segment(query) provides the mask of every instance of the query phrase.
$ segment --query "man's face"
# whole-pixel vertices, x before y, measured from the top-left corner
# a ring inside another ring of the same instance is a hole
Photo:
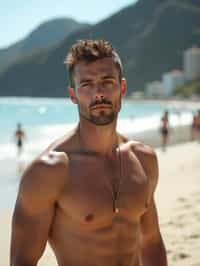
[[[74,102],[78,104],[79,115],[94,124],[99,126],[104,125],[108,125],[114,121],[121,107],[121,95],[125,93],[125,80],[121,81],[119,78],[119,72],[116,66],[113,62],[111,58],[102,58],[104,59],[99,59],[93,62],[89,62],[82,61],[77,64],[74,69],[74,79],[75,89],[70,88],[70,94],[71,98]]]

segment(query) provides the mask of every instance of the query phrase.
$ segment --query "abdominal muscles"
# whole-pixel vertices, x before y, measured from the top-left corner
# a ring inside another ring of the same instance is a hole
[[[57,210],[54,218],[49,237],[49,242],[53,249],[58,261],[59,266],[127,266],[134,266],[138,264],[134,262],[136,260],[137,256],[139,232],[139,223],[136,221],[130,221],[119,215],[108,218],[107,221],[103,221],[99,224],[95,223],[95,218],[94,214],[89,214],[88,218],[85,219],[85,222],[81,223],[72,219],[71,217],[67,217],[61,210]]]

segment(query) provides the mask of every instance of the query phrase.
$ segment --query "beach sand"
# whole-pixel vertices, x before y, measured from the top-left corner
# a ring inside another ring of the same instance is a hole
[[[161,232],[166,246],[169,266],[200,266],[200,213],[199,209],[200,199],[200,144],[196,142],[190,142],[188,143],[180,144],[169,147],[166,152],[163,152],[159,149],[156,150],[158,156],[160,175],[159,181],[155,197],[158,209]],[[0,266],[9,266],[9,247],[11,228],[11,222],[12,210],[1,210],[0,215]],[[41,266],[52,266],[57,265],[53,254],[48,246],[38,265]]]
[[[167,250],[169,266],[200,266],[200,213],[199,209],[200,199],[200,143],[192,142],[194,143],[190,143],[174,146],[169,148],[165,154],[159,150],[157,151],[159,163],[160,173],[159,183],[156,192],[156,201],[160,219],[159,219],[162,235],[164,239]]]

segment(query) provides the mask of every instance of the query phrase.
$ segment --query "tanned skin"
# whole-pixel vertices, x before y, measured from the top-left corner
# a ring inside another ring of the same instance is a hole
[[[74,130],[55,142],[34,161],[26,170],[21,181],[12,222],[11,259],[10,266],[36,266],[45,249],[48,240],[55,254],[59,266],[167,266],[165,247],[160,233],[156,208],[154,201],[154,192],[156,188],[158,177],[158,166],[155,152],[149,147],[137,142],[131,141],[116,132],[117,115],[121,106],[121,97],[125,95],[126,83],[124,79],[120,80],[118,71],[111,58],[103,58],[90,63],[80,62],[76,65],[74,73],[75,88],[69,88],[70,99],[78,106],[80,119],[79,124]],[[115,187],[119,187],[120,182],[120,191],[118,199],[119,213],[113,212],[113,203],[112,192]],[[99,104],[90,108],[91,102],[107,99],[113,104]],[[99,123],[106,124],[101,126],[91,122],[91,114]],[[115,117],[109,123],[110,115],[114,111]]]

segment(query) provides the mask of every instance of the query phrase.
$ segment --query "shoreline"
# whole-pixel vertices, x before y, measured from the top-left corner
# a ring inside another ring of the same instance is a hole
[[[161,133],[160,135],[159,129],[155,130],[148,130],[141,132],[129,135],[130,139],[132,139],[136,141],[139,141],[154,148],[161,148]],[[171,147],[171,146],[183,143],[190,142],[191,140],[191,128],[188,124],[187,126],[179,126],[171,128],[170,127],[169,134],[169,141],[167,147]]]
[[[133,102],[148,103],[157,103],[168,104],[172,104],[172,105],[176,104],[180,106],[190,106],[191,108],[191,104],[193,105],[194,103],[195,107],[200,108],[200,100],[198,99],[184,99],[170,98],[162,99],[144,98],[140,98],[138,99],[130,97],[126,97],[125,100]]]

